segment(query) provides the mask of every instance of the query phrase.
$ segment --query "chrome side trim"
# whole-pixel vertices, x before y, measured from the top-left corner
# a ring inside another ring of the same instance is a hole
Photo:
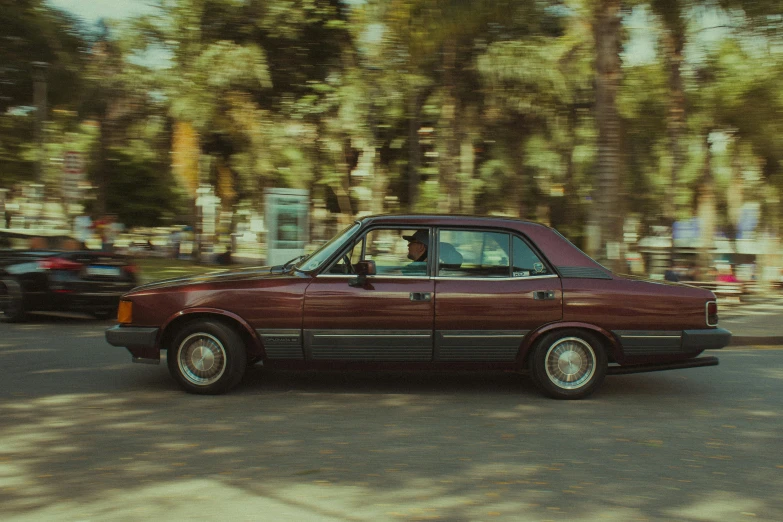
[[[295,329],[256,329],[256,332],[261,340],[265,350],[266,354],[269,359],[289,359],[304,360],[304,355],[302,348],[302,341],[301,330]]]
[[[408,279],[413,280],[428,280],[433,278],[425,275],[423,276],[409,276],[389,274],[378,274],[366,276],[368,280],[380,278]],[[330,274],[320,274],[316,276],[316,278],[337,279],[353,279],[357,277],[356,275]]]
[[[452,362],[464,361],[469,362],[506,362],[515,360],[522,341],[529,330],[438,330],[435,338],[434,357],[435,361]]]
[[[522,281],[546,279],[556,279],[560,276],[554,275],[544,275],[542,276],[514,277],[474,277],[452,276],[436,276],[431,279],[437,280],[483,281]]]
[[[306,359],[319,360],[367,361],[378,362],[397,362],[406,361],[427,362],[432,360],[432,332],[428,330],[304,330],[304,350]]]
[[[654,335],[622,335],[621,338],[624,339],[680,339],[681,335],[669,335],[671,336],[663,335],[658,336]]]
[[[366,338],[370,337],[374,339],[387,338],[400,338],[402,335],[390,334],[318,334],[318,338],[351,338],[355,337],[360,338]],[[405,338],[431,338],[431,335],[406,335]]]
[[[619,330],[612,332],[618,337],[623,350],[626,355],[643,355],[672,354],[681,353],[682,349],[682,331]]]
[[[466,281],[522,281],[546,279],[556,279],[560,277],[556,275],[530,276],[528,277],[474,277],[452,276],[412,276],[376,274],[377,275],[367,276],[368,280],[379,278],[387,278],[417,280],[447,280],[451,281],[455,280]],[[336,279],[354,279],[356,275],[331,274],[319,274],[315,278]]]

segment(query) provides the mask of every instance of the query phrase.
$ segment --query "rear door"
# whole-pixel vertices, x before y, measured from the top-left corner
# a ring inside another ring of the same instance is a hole
[[[434,360],[445,362],[469,361],[482,362],[510,362],[516,359],[522,341],[529,332],[543,325],[562,319],[562,291],[560,279],[536,252],[531,243],[521,236],[504,231],[472,229],[442,229],[437,232],[437,262],[435,284],[435,333]]]

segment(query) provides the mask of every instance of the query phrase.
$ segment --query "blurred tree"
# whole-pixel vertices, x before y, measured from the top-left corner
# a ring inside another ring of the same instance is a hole
[[[436,201],[423,203],[426,209],[439,204],[442,211],[471,213],[474,208],[476,149],[482,126],[480,119],[483,95],[475,65],[476,57],[493,41],[510,40],[522,35],[555,33],[559,30],[556,16],[549,10],[546,2],[466,2],[448,0],[433,2],[414,0],[390,0],[384,23],[390,34],[387,39],[388,54],[402,61],[399,67],[402,77],[400,85],[405,101],[406,118],[408,122],[407,145],[409,152],[407,168],[410,181],[407,198],[410,207],[418,206],[420,170],[420,154],[418,133],[427,105],[438,108],[432,123],[436,149],[430,152],[437,157],[439,194]]]
[[[0,121],[0,186],[9,187],[22,180],[33,180],[35,175],[35,149],[35,111],[33,105],[33,64],[40,61],[46,64],[46,75],[48,106],[54,110],[74,110],[78,105],[81,92],[86,43],[79,23],[71,16],[59,10],[51,8],[42,0],[0,0]]]
[[[94,37],[83,79],[85,88],[80,109],[81,117],[93,122],[98,130],[98,138],[92,147],[89,175],[98,191],[97,198],[90,210],[99,215],[110,213],[116,214],[128,225],[142,225],[159,224],[162,218],[182,214],[181,204],[172,183],[171,170],[168,166],[170,130],[163,116],[165,109],[158,80],[147,68],[131,61],[134,35],[121,25],[101,22],[99,31]]]
[[[2,30],[2,44],[0,48],[0,76],[3,80],[0,84],[0,113],[4,113],[8,108],[33,105],[32,74],[32,63],[37,62],[47,62],[49,106],[74,109],[79,97],[86,42],[82,34],[83,29],[75,18],[64,12],[50,7],[42,0],[0,0],[0,26]]]
[[[594,4],[593,25],[596,52],[595,59],[596,82],[595,91],[596,100],[594,110],[598,130],[597,143],[597,161],[592,193],[592,204],[588,219],[587,253],[606,263],[609,268],[621,272],[625,272],[625,259],[623,235],[623,221],[627,210],[624,206],[626,193],[621,182],[621,174],[623,167],[623,156],[621,134],[621,121],[617,108],[617,96],[622,76],[620,55],[621,37],[620,0],[597,0]]]
[[[585,13],[584,3],[576,1],[568,4],[570,15],[561,19],[562,35],[530,36],[491,44],[478,59],[477,68],[483,79],[483,89],[486,94],[484,117],[487,139],[483,152],[485,160],[481,166],[482,194],[479,207],[486,211],[503,211],[525,218],[534,218],[549,222],[568,232],[569,237],[575,240],[583,235],[583,189],[589,181],[585,176],[595,159],[590,151],[594,138],[594,119],[590,110],[594,102],[592,60],[593,54],[592,33],[580,15]]]
[[[670,160],[670,180],[662,211],[659,215],[664,217],[668,226],[672,227],[676,220],[683,217],[678,204],[680,200],[678,194],[681,190],[679,180],[686,158],[685,144],[686,122],[686,104],[684,82],[682,72],[685,45],[687,40],[687,22],[685,18],[685,8],[689,5],[681,0],[650,0],[653,11],[662,19],[664,30],[663,39],[663,58],[668,70],[668,92],[666,96],[668,100],[667,125],[668,144]]]
[[[712,231],[719,229],[730,238],[734,238],[739,228],[740,207],[750,194],[744,191],[755,174],[762,183],[774,183],[782,166],[781,115],[783,111],[783,102],[778,95],[780,83],[783,79],[783,55],[778,51],[783,21],[777,20],[777,32],[771,30],[769,24],[759,25],[756,15],[736,11],[722,13],[723,19],[728,21],[721,38],[700,47],[694,66],[693,85],[688,97],[693,100],[694,115],[690,119],[691,125],[704,145],[702,174],[697,180],[697,215],[703,218],[702,237],[702,263],[712,263]],[[775,223],[774,230],[768,228],[767,232],[779,233],[779,202],[761,223]],[[753,3],[755,14],[771,6],[765,2]],[[780,188],[776,187],[775,201],[780,202]],[[770,192],[762,190],[757,192],[767,198]],[[720,164],[721,154],[729,157]]]

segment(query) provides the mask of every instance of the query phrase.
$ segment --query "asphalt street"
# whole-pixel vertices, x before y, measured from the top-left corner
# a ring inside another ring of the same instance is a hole
[[[214,397],[191,396],[179,390],[164,366],[132,365],[127,351],[107,345],[102,334],[111,323],[72,317],[37,317],[27,324],[0,324],[0,519],[6,521],[80,520],[313,520],[580,521],[681,520],[686,521],[783,520],[783,370],[781,346],[733,347],[717,353],[722,363],[715,367],[610,377],[592,398],[582,401],[554,401],[541,396],[526,377],[512,374],[292,373],[253,367],[240,387],[230,394]]]

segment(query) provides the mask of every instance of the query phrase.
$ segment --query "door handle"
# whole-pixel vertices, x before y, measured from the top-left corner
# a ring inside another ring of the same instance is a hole
[[[535,291],[533,292],[535,301],[536,300],[554,300],[555,298],[555,291],[551,290],[547,291]]]
[[[411,292],[410,295],[410,300],[413,301],[430,301],[431,299],[431,293],[429,292]]]

